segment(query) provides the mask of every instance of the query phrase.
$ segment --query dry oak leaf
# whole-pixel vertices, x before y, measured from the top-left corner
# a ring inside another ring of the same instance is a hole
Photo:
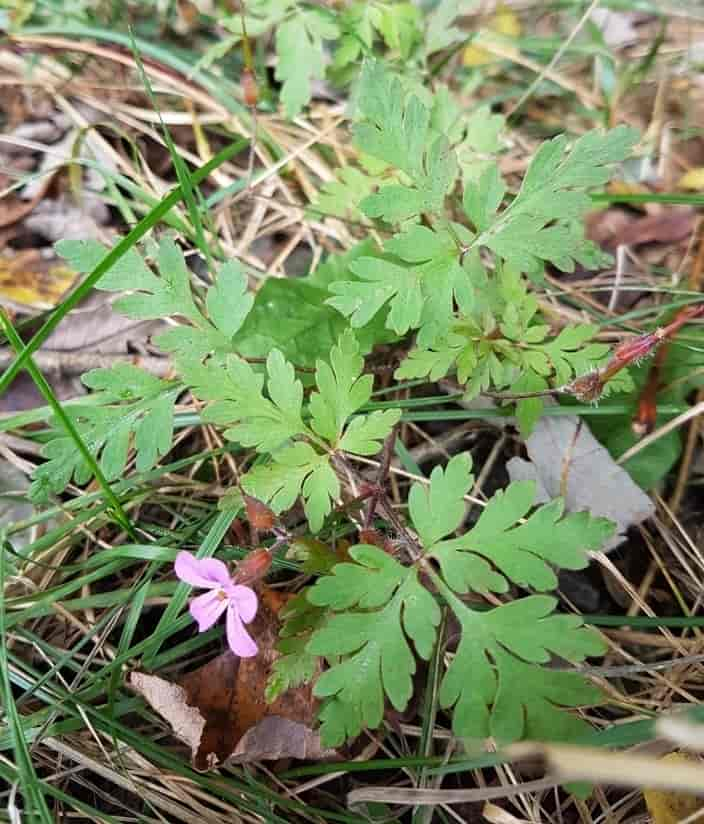
[[[278,613],[290,597],[262,587],[258,614],[249,628],[259,647],[259,653],[252,658],[242,659],[227,651],[205,665],[173,682],[141,672],[131,672],[127,684],[142,696],[171,726],[175,736],[191,747],[193,767],[200,770],[211,769],[225,762],[237,763],[284,758],[317,759],[336,757],[336,751],[323,749],[318,732],[312,729],[318,705],[310,684],[286,691],[273,703],[267,704],[263,696],[272,665],[278,654],[275,649],[279,626]]]

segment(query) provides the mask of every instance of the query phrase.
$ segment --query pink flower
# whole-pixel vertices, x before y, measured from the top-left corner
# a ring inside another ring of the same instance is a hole
[[[191,600],[189,607],[191,615],[198,624],[199,633],[205,631],[215,624],[224,611],[228,610],[226,627],[228,643],[233,653],[243,658],[256,656],[258,649],[257,645],[245,629],[244,624],[250,623],[256,615],[258,604],[257,596],[251,588],[234,583],[225,564],[221,561],[214,559],[196,559],[190,552],[182,551],[177,554],[175,562],[175,572],[179,579],[191,585],[209,590],[209,591]]]

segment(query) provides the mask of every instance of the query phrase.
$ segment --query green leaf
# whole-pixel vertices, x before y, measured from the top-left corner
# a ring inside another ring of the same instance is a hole
[[[318,212],[349,220],[361,218],[359,203],[379,185],[379,178],[367,174],[352,166],[344,166],[337,173],[337,179],[326,183],[322,187],[314,204],[315,209],[310,209],[312,218],[316,220]]]
[[[195,303],[191,290],[191,279],[182,251],[169,238],[162,240],[158,248],[158,265],[160,276],[151,271],[140,254],[132,247],[101,280],[98,287],[105,290],[132,292],[115,301],[113,308],[131,318],[146,319],[171,317],[178,321],[189,320],[189,325],[178,324],[156,335],[155,343],[167,352],[172,352],[177,362],[201,360],[211,353],[223,354],[233,351],[232,338],[244,322],[253,304],[253,296],[247,292],[247,280],[241,265],[237,260],[225,263],[220,269],[213,285],[207,290],[205,301],[208,317],[204,316]],[[57,250],[63,255],[80,271],[90,271],[90,267],[102,258],[108,250],[96,241],[65,241],[57,244]]]
[[[543,143],[532,160],[517,196],[497,219],[482,228],[477,243],[486,246],[524,271],[538,271],[541,261],[550,261],[565,271],[572,271],[575,260],[584,262],[597,260],[594,245],[584,241],[581,219],[592,203],[586,191],[591,187],[602,185],[608,181],[613,166],[627,157],[637,139],[636,130],[622,126],[605,133],[591,131],[579,138],[570,148],[564,135]],[[470,198],[471,213],[467,216],[482,218],[480,207]],[[494,189],[485,181],[484,189],[490,193]]]
[[[266,365],[268,398],[263,395],[264,378],[248,363],[235,355],[228,356],[223,364],[212,360],[205,365],[196,363],[184,364],[184,378],[198,397],[210,402],[203,413],[204,420],[228,427],[224,434],[231,440],[265,451],[273,450],[287,440],[307,431],[301,417],[303,390],[292,366],[277,349],[269,354]]]
[[[420,24],[421,18],[419,10],[410,2],[391,3],[381,7],[378,21],[376,25],[388,47],[393,50],[398,51],[403,59],[407,59],[415,42],[420,38],[421,32]]]
[[[426,56],[445,49],[457,42],[462,40],[465,36],[459,28],[451,25],[463,11],[465,4],[459,0],[441,0],[426,18],[426,29],[424,41],[424,48]]]
[[[142,257],[135,248],[131,247],[103,276],[100,281],[100,288],[107,290],[121,290],[142,289],[151,291],[159,280],[146,265]],[[70,267],[81,273],[89,273],[96,267],[109,251],[109,248],[95,240],[60,240],[55,245],[56,252],[66,260]]]
[[[498,136],[505,127],[505,119],[502,115],[492,113],[489,106],[479,106],[470,114],[465,123],[466,130],[464,139],[461,145],[457,147],[459,163],[463,166],[477,153],[483,154],[498,153],[502,147]]]
[[[389,73],[381,62],[368,60],[363,65],[359,83],[358,97],[359,119],[353,130],[355,141],[361,150],[402,170],[412,177],[422,173],[422,159],[429,127],[429,112],[416,96],[411,96],[406,105],[404,89],[399,78]]]
[[[374,253],[374,242],[370,239],[359,244],[344,255],[332,255],[311,276],[304,278],[268,278],[256,294],[253,307],[233,342],[237,352],[246,357],[266,357],[273,348],[279,349],[287,359],[299,366],[314,367],[318,359],[325,358],[348,326],[344,317],[331,306],[326,305],[329,283],[341,280],[354,282],[356,278],[349,267],[354,260]],[[374,344],[396,341],[397,336],[383,327],[387,316],[381,311],[371,322],[356,328],[355,332],[362,354],[368,353]],[[305,383],[307,377],[303,372],[300,379]]]
[[[478,231],[485,231],[491,224],[497,211],[503,200],[506,192],[505,186],[496,163],[491,163],[483,172],[475,184],[470,183],[465,188],[463,199],[464,210]]]
[[[162,239],[158,249],[158,265],[161,277],[153,276],[149,284],[127,286],[116,282],[114,277],[108,281],[102,279],[99,284],[99,288],[108,289],[136,289],[140,290],[115,301],[114,308],[128,317],[140,319],[153,319],[168,316],[180,316],[196,323],[200,322],[202,317],[193,300],[190,283],[190,276],[182,252],[173,240]],[[143,272],[139,278],[145,278]]]
[[[334,39],[338,33],[337,26],[326,17],[322,17],[314,8],[293,16],[276,26],[276,48],[277,54],[276,79],[282,83],[281,96],[287,117],[291,119],[298,115],[311,98],[313,80],[324,78],[324,39]]]
[[[315,432],[333,444],[337,441],[349,416],[367,402],[371,396],[373,377],[369,375],[361,375],[364,364],[354,335],[348,330],[332,350],[329,364],[321,360],[317,362],[316,375],[317,391],[312,394],[310,400],[310,409],[312,416],[312,426]]]
[[[171,381],[164,381],[129,364],[117,364],[110,368],[102,368],[89,371],[81,378],[86,386],[104,393],[103,406],[73,405],[66,407],[66,412],[71,418],[88,449],[96,457],[107,480],[115,480],[123,475],[131,446],[135,449],[137,471],[146,471],[171,449],[173,435],[174,405],[180,390]],[[91,470],[78,451],[72,439],[63,436],[48,441],[41,453],[47,460],[34,471],[30,497],[37,503],[46,501],[48,494],[60,494],[72,479],[78,484],[88,483],[92,476]]]
[[[366,416],[360,416],[353,418],[344,433],[338,444],[340,450],[362,455],[372,455],[377,453],[381,447],[381,443],[388,435],[401,417],[401,411],[396,409],[380,411],[375,411]]]
[[[531,434],[544,408],[544,403],[542,397],[533,397],[519,400],[516,404],[516,415],[522,436],[526,438]],[[526,371],[521,376],[511,387],[510,391],[517,394],[543,391],[548,388],[547,380],[530,371]]]
[[[548,662],[552,653],[577,663],[590,655],[601,655],[606,648],[597,632],[583,626],[577,616],[551,614],[556,602],[552,597],[530,596],[482,613],[474,612],[455,598],[449,601],[462,630],[461,641],[441,684],[438,699],[443,708],[453,707],[453,730],[459,737],[479,739],[492,735],[502,744],[509,743],[527,735],[538,740],[564,740],[587,731],[589,726],[557,708],[592,703],[599,700],[600,693],[577,674],[541,668],[540,664]]]
[[[410,329],[419,326],[423,305],[423,296],[420,283],[420,273],[416,270],[405,268],[379,258],[361,257],[350,265],[351,270],[362,280],[358,282],[348,281],[333,282],[328,289],[337,297],[329,298],[326,302],[348,318],[353,328],[366,326],[385,304],[390,303],[390,309],[387,320],[387,327],[391,329],[398,335],[403,335]]]
[[[254,303],[254,295],[247,292],[247,280],[244,270],[239,262],[234,260],[225,264],[220,268],[215,283],[207,292],[206,303],[209,318],[218,330],[230,339],[238,332],[249,313]]]
[[[325,618],[325,611],[314,606],[307,600],[307,588],[287,602],[282,609],[279,615],[282,624],[276,649],[279,655],[271,666],[271,673],[267,682],[265,698],[268,703],[272,702],[284,692],[310,682],[314,677],[319,665],[319,657],[306,651],[306,646],[310,639],[312,632],[320,626]]]
[[[572,513],[563,517],[563,502],[559,498],[541,507],[520,524],[515,523],[525,517],[533,504],[535,492],[534,482],[514,482],[505,490],[498,492],[485,507],[476,525],[463,536],[443,542],[441,548],[446,560],[448,554],[471,552],[488,561],[512,582],[520,586],[546,591],[557,587],[557,578],[552,566],[570,569],[582,569],[588,565],[587,550],[597,550],[614,531],[614,524],[603,518],[593,518],[586,512]],[[446,577],[447,584],[454,589],[454,579]],[[470,585],[465,576],[462,580],[462,587]]]
[[[338,609],[356,604],[371,611],[333,615],[313,636],[307,647],[308,653],[330,657],[347,656],[333,665],[318,678],[314,691],[317,696],[329,699],[321,714],[322,725],[321,735],[326,746],[334,746],[360,733],[362,726],[377,727],[382,720],[385,694],[398,710],[404,709],[412,693],[412,676],[417,666],[407,637],[412,640],[418,654],[427,660],[434,646],[441,613],[433,597],[419,582],[416,569],[404,567],[377,547],[362,545],[349,550],[354,563],[337,564],[332,575],[320,579],[309,591],[308,598],[313,604]]]
[[[452,336],[448,339],[437,341],[430,349],[413,349],[395,372],[394,377],[398,380],[405,380],[428,376],[433,381],[438,380],[446,376],[464,348],[466,342],[461,336]]]
[[[242,486],[247,493],[269,505],[277,514],[290,509],[301,494],[303,498],[304,508],[312,532],[317,532],[322,528],[324,519],[331,510],[332,500],[339,498],[339,483],[326,455],[320,455],[306,442],[297,442],[275,453],[271,462],[254,466],[242,478]]]
[[[471,472],[471,458],[467,452],[453,457],[444,469],[436,465],[430,477],[430,487],[420,483],[414,483],[409,494],[409,509],[412,520],[424,546],[428,549],[444,536],[458,528],[467,510],[464,498],[473,483]]]
[[[442,211],[446,194],[456,179],[458,167],[454,153],[445,136],[440,136],[432,142],[423,157],[422,165],[413,176],[415,188],[399,184],[384,186],[376,193],[369,195],[361,202],[360,207],[368,217],[381,218],[390,223],[398,223],[417,215]]]

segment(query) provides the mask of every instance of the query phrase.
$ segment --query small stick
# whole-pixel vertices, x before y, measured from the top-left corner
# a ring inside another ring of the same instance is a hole
[[[383,485],[389,473],[396,436],[396,427],[394,426],[384,442],[381,458],[378,469],[376,483],[367,504],[367,509],[364,521],[364,530],[371,529],[372,520],[381,497],[384,493],[384,489]]]

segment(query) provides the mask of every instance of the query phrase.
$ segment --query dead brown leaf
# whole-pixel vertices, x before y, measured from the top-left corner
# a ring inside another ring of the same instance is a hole
[[[10,302],[35,309],[52,309],[77,279],[77,274],[66,266],[58,265],[55,258],[47,258],[38,250],[24,250],[11,255],[6,253],[0,254],[0,300],[4,298]]]
[[[154,675],[136,672],[130,674],[128,683],[171,725],[175,735],[191,747],[193,765],[200,770],[211,769],[226,761],[246,762],[287,757],[317,759],[335,756],[334,751],[323,749],[317,732],[312,729],[317,707],[310,684],[288,690],[270,705],[265,702],[264,694],[271,667],[278,654],[275,649],[279,626],[278,613],[290,597],[266,588],[260,592],[260,608],[249,630],[259,646],[259,652],[254,658],[240,659],[229,651],[173,683]]]
[[[586,231],[587,237],[603,247],[613,249],[620,245],[636,247],[650,243],[660,243],[665,244],[678,243],[690,237],[695,225],[697,217],[695,210],[688,208],[667,209],[657,213],[640,217],[635,217],[625,210],[616,208],[594,213],[588,217]]]
[[[625,228],[618,239],[619,244],[635,246],[656,242],[661,243],[677,243],[689,237],[693,231],[697,216],[693,209],[688,207],[668,209],[659,214],[640,218]]]

